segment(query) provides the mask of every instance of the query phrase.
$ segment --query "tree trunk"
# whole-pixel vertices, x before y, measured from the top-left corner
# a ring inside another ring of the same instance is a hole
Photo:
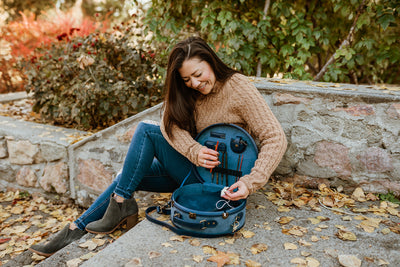
[[[354,33],[356,25],[357,22],[359,17],[365,10],[365,4],[366,0],[363,0],[363,1],[360,5],[357,10],[357,13],[352,25],[347,36],[340,45],[339,47],[335,52],[329,59],[322,68],[316,76],[315,75],[314,81],[319,81],[326,72],[329,65],[333,63],[335,59],[336,52],[337,51],[347,46],[350,46],[352,37]]]
[[[270,0],[266,0],[265,3],[264,9],[263,11],[264,15],[263,16],[263,20],[265,20],[268,13],[268,11],[270,4]],[[257,69],[256,76],[259,77],[261,76],[262,68],[261,60],[259,60],[257,65]]]

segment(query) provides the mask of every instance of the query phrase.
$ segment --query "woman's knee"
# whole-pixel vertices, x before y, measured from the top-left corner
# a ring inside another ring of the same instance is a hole
[[[149,130],[153,130],[152,131],[159,129],[159,125],[157,125],[157,124],[144,121],[140,121],[142,122],[139,122],[135,130],[135,133],[139,132],[143,132],[143,133]]]

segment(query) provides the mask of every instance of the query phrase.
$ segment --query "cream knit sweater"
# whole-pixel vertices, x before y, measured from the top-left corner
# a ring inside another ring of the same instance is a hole
[[[240,178],[246,185],[251,193],[262,187],[268,180],[273,171],[275,170],[282,158],[287,146],[286,138],[281,126],[263,98],[259,92],[246,76],[239,74],[235,74],[222,85],[217,83],[211,92],[207,95],[202,96],[197,100],[195,110],[197,131],[199,132],[208,126],[217,123],[231,123],[239,126],[243,128],[255,139],[259,141],[260,147],[259,154],[251,173]],[[161,130],[163,135],[172,147],[186,157],[193,163],[198,166],[198,152],[203,146],[195,141],[188,132],[177,127],[173,127],[173,136],[172,141],[166,133],[163,122],[161,122]]]

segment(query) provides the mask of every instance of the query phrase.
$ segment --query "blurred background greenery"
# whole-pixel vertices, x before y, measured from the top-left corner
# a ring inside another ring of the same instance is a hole
[[[0,92],[31,91],[35,100],[34,111],[38,112],[45,121],[85,129],[96,129],[106,127],[162,101],[162,87],[168,53],[175,43],[191,35],[201,36],[215,49],[224,62],[250,76],[273,77],[341,83],[368,84],[400,84],[400,0],[330,0],[326,1],[310,0],[289,1],[285,0],[268,0],[264,1],[248,0],[209,1],[163,0],[130,1],[112,0],[45,0],[41,1],[3,0],[0,4]]]

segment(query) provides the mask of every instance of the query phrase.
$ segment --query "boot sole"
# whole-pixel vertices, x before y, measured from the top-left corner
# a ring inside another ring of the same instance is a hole
[[[48,257],[49,257],[55,253],[56,252],[50,253],[46,253],[35,250],[31,248],[28,248],[29,251],[30,249],[30,251],[35,253],[41,256]]]
[[[129,230],[135,226],[138,222],[138,213],[134,214],[125,218],[111,230],[106,232],[102,232],[91,230],[87,228],[85,228],[86,231],[95,234],[109,234],[113,232],[119,227],[126,222],[127,226],[127,228],[125,229]]]

